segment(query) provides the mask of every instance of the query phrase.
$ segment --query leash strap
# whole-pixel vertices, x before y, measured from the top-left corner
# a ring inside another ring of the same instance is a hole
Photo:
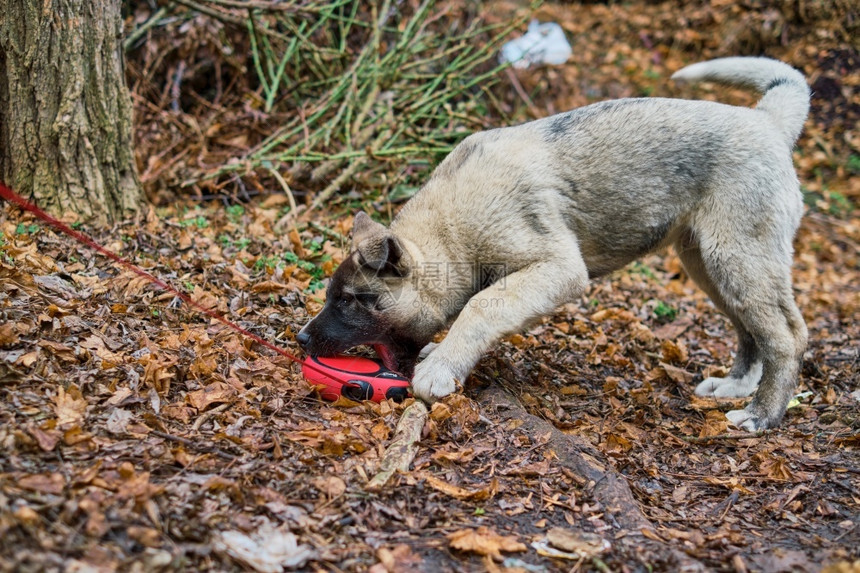
[[[17,205],[22,209],[31,213],[54,228],[95,250],[136,274],[179,298],[184,302],[237,332],[246,336],[258,343],[288,359],[323,374],[325,372],[307,361],[304,362],[294,355],[229,320],[219,313],[205,307],[174,287],[124,258],[102,246],[86,235],[70,227],[61,221],[50,215],[33,203],[23,198],[6,185],[0,180],[0,197]]]

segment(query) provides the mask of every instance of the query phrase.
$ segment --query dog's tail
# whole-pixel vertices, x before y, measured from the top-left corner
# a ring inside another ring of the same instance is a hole
[[[793,146],[800,134],[809,111],[810,91],[805,79],[801,73],[787,64],[769,58],[747,57],[729,57],[693,64],[674,73],[671,79],[695,82],[702,81],[713,81],[726,84],[750,87],[764,94],[756,107],[769,114],[780,127],[789,146]]]

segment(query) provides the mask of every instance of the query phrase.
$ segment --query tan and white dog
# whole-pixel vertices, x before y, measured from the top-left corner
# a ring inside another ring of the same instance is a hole
[[[359,212],[353,230],[354,250],[332,277],[324,309],[296,337],[305,350],[312,355],[331,355],[361,344],[373,344],[390,367],[413,377],[413,394],[429,402],[454,392],[486,350],[498,339],[582,296],[592,278],[604,275],[659,247],[672,244],[689,274],[731,320],[739,337],[738,353],[728,378],[707,378],[696,387],[697,395],[723,397],[755,396],[745,409],[727,412],[732,424],[750,430],[774,427],[780,422],[794,389],[808,332],[793,298],[791,281],[792,243],[804,207],[790,153],[808,114],[810,92],[802,74],[787,65],[767,58],[726,58],[691,65],[674,74],[675,80],[708,80],[754,88],[764,94],[754,110],[712,102],[657,98],[611,100],[517,126],[475,133],[456,147],[387,228]],[[428,346],[435,333],[451,328],[441,344]],[[415,365],[424,346],[427,357]]]

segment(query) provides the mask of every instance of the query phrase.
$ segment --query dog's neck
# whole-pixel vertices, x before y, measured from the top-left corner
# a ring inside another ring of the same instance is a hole
[[[454,319],[472,296],[478,291],[474,277],[474,269],[469,267],[474,262],[458,259],[438,241],[428,240],[429,235],[420,236],[420,242],[411,237],[404,236],[398,233],[398,238],[411,260],[410,264],[412,273],[411,280],[417,291],[423,304],[432,309],[441,322],[447,324]]]

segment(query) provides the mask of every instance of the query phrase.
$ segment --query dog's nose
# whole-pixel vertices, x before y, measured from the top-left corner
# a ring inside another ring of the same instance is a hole
[[[311,339],[310,335],[307,332],[301,331],[296,335],[296,340],[300,346],[304,348],[309,344]]]

